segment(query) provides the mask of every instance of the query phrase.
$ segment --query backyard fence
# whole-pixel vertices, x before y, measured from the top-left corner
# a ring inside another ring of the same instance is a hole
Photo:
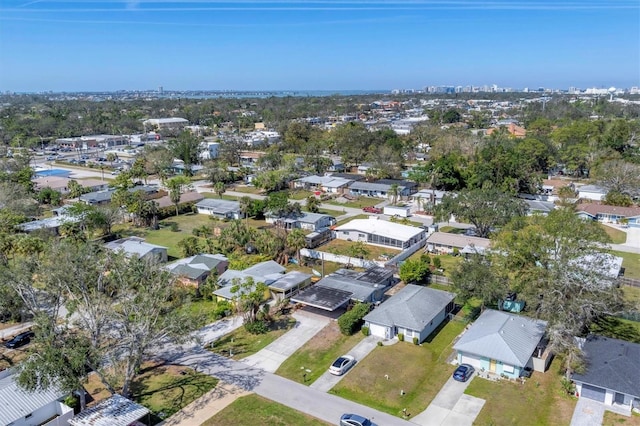
[[[383,267],[385,266],[384,262],[368,260],[325,252],[303,248],[300,251],[300,255],[305,257],[338,263],[346,265],[351,265],[362,268],[367,268],[377,266]]]
[[[431,274],[429,277],[429,282],[430,284],[451,285],[453,284],[452,280],[445,276]]]
[[[637,287],[639,287],[640,289],[640,280],[631,278],[623,277],[621,277],[619,278],[620,284],[628,286]]]
[[[387,266],[396,266],[400,262],[406,259],[422,248],[426,245],[426,238],[421,240],[416,243],[392,258],[388,261],[386,263]]]

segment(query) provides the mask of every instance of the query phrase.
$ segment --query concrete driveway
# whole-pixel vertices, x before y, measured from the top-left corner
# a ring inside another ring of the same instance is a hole
[[[361,361],[377,346],[377,342],[383,339],[373,336],[367,336],[349,351],[348,354],[354,356],[357,362]],[[327,392],[337,384],[348,373],[338,376],[331,374],[327,370],[323,375],[318,378],[315,382],[310,385],[311,388],[317,389],[323,392]]]
[[[271,373],[275,372],[284,361],[328,324],[330,320],[316,315],[311,316],[300,313],[295,313],[292,315],[297,321],[294,327],[279,338],[258,352],[243,359],[242,362],[252,367],[258,368]]]
[[[573,426],[598,426],[602,425],[605,408],[603,403],[585,398],[579,398],[574,411],[570,425]]]
[[[425,426],[471,426],[484,405],[485,400],[464,394],[464,392],[471,381],[475,376],[465,382],[457,382],[451,376],[431,403],[426,410],[414,417],[410,422]]]

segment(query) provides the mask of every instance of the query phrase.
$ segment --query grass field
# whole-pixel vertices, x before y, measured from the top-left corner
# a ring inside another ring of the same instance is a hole
[[[433,265],[433,259],[437,258],[440,259],[441,266],[442,272],[438,271],[433,273],[450,277],[451,272],[457,268],[458,264],[463,261],[463,257],[444,254],[440,255],[429,254]],[[419,250],[408,258],[408,260],[419,260],[425,251]]]
[[[271,323],[271,327],[270,331],[264,334],[250,334],[243,326],[215,341],[214,346],[209,348],[212,352],[237,360],[242,359],[259,351],[278,338],[295,325],[295,320],[289,317],[284,316]]]
[[[640,279],[640,254],[623,252],[611,250],[610,253],[623,258],[623,263],[622,265],[625,269],[625,277],[637,279]]]
[[[216,386],[218,380],[208,375],[196,372],[189,368],[172,365],[145,365],[132,384],[132,399],[148,408],[152,412],[151,421],[155,424],[175,413]]]
[[[452,341],[464,328],[464,324],[457,321],[447,323],[433,334],[420,347],[408,342],[400,342],[391,346],[377,347],[362,361],[334,388],[330,392],[337,395],[394,415],[402,416],[402,409],[406,408],[408,414],[415,416],[426,408],[453,372],[454,367],[446,363],[446,359],[452,352]],[[402,389],[406,394],[399,394]]]
[[[640,322],[632,321],[620,318],[610,317],[598,318],[591,326],[590,329],[592,333],[599,334],[604,336],[628,341],[638,343],[640,343]]]
[[[561,384],[561,375],[558,371],[560,359],[556,358],[545,373],[534,372],[524,385],[506,380],[495,382],[475,377],[467,389],[466,393],[486,400],[485,405],[474,423],[478,425],[493,425],[497,426],[508,425],[569,425],[577,400],[564,391]]]
[[[640,414],[632,413],[632,417],[628,417],[609,411],[605,411],[602,426],[616,426],[620,425],[629,426],[640,426]]]
[[[203,426],[254,426],[258,425],[279,426],[299,425],[318,426],[328,426],[328,424],[322,421],[290,408],[257,395],[253,394],[238,399],[204,423]]]
[[[623,285],[622,290],[624,299],[628,302],[635,306],[637,310],[640,310],[640,287],[624,286]]]
[[[623,244],[626,242],[627,234],[623,231],[614,228],[603,224],[599,224],[604,230],[610,238],[612,243],[617,244]]]
[[[338,239],[334,239],[328,243],[321,246],[317,249],[326,252],[340,255],[349,256],[348,249],[357,243]],[[382,260],[380,256],[386,256],[390,258],[398,254],[400,251],[395,249],[370,245],[364,243],[368,253],[364,258],[372,260]]]
[[[363,333],[357,333],[351,336],[344,336],[340,331],[336,321],[332,321],[315,336],[287,359],[275,373],[303,384],[310,385],[326,371],[334,360],[340,356],[345,354],[364,338]],[[306,382],[301,374],[307,370],[312,370],[306,374]]]
[[[354,200],[341,203],[337,201],[333,200],[329,200],[325,202],[325,203],[343,207],[362,209],[362,208],[367,207],[374,206],[385,201],[383,199],[364,197],[360,197]]]

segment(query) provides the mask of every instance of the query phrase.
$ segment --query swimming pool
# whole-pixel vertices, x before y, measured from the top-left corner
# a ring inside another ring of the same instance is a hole
[[[58,176],[63,177],[68,177],[72,172],[68,170],[58,169],[50,169],[48,170],[39,170],[35,172],[35,176],[40,177]]]

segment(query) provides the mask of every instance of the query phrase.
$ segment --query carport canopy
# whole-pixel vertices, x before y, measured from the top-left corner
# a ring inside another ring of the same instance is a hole
[[[320,285],[314,285],[300,292],[290,300],[295,303],[300,303],[304,305],[309,306],[328,311],[333,311],[347,303],[352,297],[353,293]]]

